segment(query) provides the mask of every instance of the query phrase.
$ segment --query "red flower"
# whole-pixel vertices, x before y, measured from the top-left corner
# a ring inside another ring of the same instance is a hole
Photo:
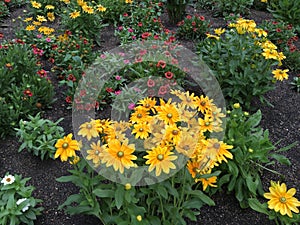
[[[204,16],[200,16],[199,18],[202,22],[203,20],[204,22],[205,18]]]
[[[126,13],[123,14],[124,17],[128,17],[128,14]]]
[[[4,36],[1,32],[0,34],[0,38],[1,40]]]
[[[192,23],[192,26],[195,26],[196,24],[196,22],[194,20]]]
[[[149,37],[150,35],[151,37],[151,33],[147,32],[146,32],[142,34],[142,38],[145,39]]]
[[[31,89],[26,89],[27,90],[23,91],[23,94],[28,96],[31,97],[33,95],[31,91],[29,90]]]
[[[114,91],[112,88],[106,88],[106,90],[109,94],[110,93]]]
[[[70,81],[75,82],[76,81],[76,77],[72,74],[69,74],[67,79]]]
[[[276,32],[281,32],[282,30],[280,28],[276,28]]]
[[[138,25],[140,27],[142,27],[143,23],[142,25],[142,22],[139,22]]]
[[[168,90],[168,86],[161,86],[159,89],[158,94],[161,95],[165,95],[166,94]]]
[[[72,97],[71,96],[67,96],[65,100],[66,102],[70,104],[71,102],[72,104]]]
[[[170,79],[175,75],[171,72],[169,71],[165,73],[165,77],[168,79]]]
[[[168,40],[168,41],[173,42],[177,39],[173,36],[170,36]]]
[[[187,19],[191,19],[193,17],[191,15],[187,15],[186,17]]]
[[[46,77],[47,75],[47,71],[46,71],[43,69],[40,70],[36,73],[42,78]]]
[[[166,62],[162,60],[159,60],[156,66],[157,67],[165,68],[166,66]]]
[[[147,86],[150,87],[154,87],[155,85],[155,84],[154,80],[150,79],[148,79]]]

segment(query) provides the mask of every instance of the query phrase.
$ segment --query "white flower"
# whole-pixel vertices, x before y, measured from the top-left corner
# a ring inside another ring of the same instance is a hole
[[[27,200],[27,198],[23,198],[19,199],[16,203],[18,205],[19,205],[23,202]],[[30,205],[29,203],[27,204],[22,208],[22,212],[24,212],[28,210]]]
[[[1,183],[5,184],[3,185],[11,184],[15,181],[15,177],[11,175],[6,175],[1,181]]]

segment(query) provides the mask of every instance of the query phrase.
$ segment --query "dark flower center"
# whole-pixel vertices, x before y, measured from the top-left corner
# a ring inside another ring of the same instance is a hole
[[[161,161],[164,159],[164,155],[162,154],[158,154],[157,157],[158,160]]]
[[[65,142],[64,144],[63,142],[62,148],[66,149],[69,145],[69,144]]]
[[[168,118],[172,118],[172,113],[168,113],[167,116]]]
[[[124,152],[123,151],[119,151],[117,154],[118,157],[120,158],[124,156]]]

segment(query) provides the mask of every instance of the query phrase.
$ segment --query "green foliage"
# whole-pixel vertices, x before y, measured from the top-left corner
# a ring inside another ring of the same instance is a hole
[[[26,178],[22,179],[21,175],[16,175],[12,176],[7,174],[2,180],[3,182],[9,175],[11,180],[15,180],[11,183],[5,183],[1,182],[0,187],[0,223],[3,225],[14,225],[25,224],[32,225],[35,223],[32,221],[36,220],[36,216],[41,215],[43,208],[37,205],[42,202],[40,199],[36,199],[32,197],[32,193],[35,188],[32,186],[26,186],[26,182],[31,178]]]
[[[291,83],[291,84],[294,90],[295,89],[299,94],[300,92],[300,77],[298,76],[296,77],[294,77],[292,82]]]
[[[197,216],[201,207],[206,204],[211,206],[214,205],[213,200],[197,188],[199,187],[195,184],[194,180],[185,168],[179,171],[176,176],[157,184],[143,187],[134,187],[134,175],[132,175],[133,179],[131,184],[124,185],[115,183],[110,183],[103,177],[90,168],[85,160],[81,160],[76,164],[74,169],[69,171],[71,175],[61,177],[56,180],[60,182],[71,182],[80,188],[80,192],[71,196],[58,208],[63,209],[68,213],[72,215],[77,214],[82,214],[93,215],[99,218],[103,224],[143,224],[147,225],[154,224],[187,224],[183,218],[188,218],[192,221],[197,221]],[[142,219],[140,222],[139,217]]]
[[[77,1],[72,1],[65,6],[60,14],[61,18],[61,24],[63,29],[72,31],[74,33],[79,31],[87,38],[95,40],[100,47],[100,38],[101,30],[107,25],[103,23],[102,15],[104,13],[98,9],[98,3],[94,1],[88,3],[88,6],[91,7],[91,12],[84,11],[84,7],[80,6]],[[79,17],[73,18],[70,17],[70,14],[75,12],[75,11],[80,13]]]
[[[211,38],[207,38],[198,45],[198,52],[203,60],[206,62],[216,77],[219,83],[225,97],[229,105],[238,102],[248,109],[254,96],[258,96],[263,103],[264,101],[263,93],[264,94],[270,90],[274,89],[273,78],[271,75],[271,66],[274,66],[278,63],[273,59],[266,59],[262,54],[264,49],[257,43],[262,43],[268,40],[262,36],[260,37],[253,32],[249,32],[241,33],[241,31],[231,29],[225,31],[225,35],[220,37],[214,36]]]
[[[121,45],[124,44],[130,43],[136,40],[146,39],[150,36],[159,35],[160,37],[163,30],[163,27],[161,23],[160,18],[163,9],[162,6],[157,3],[153,2],[142,1],[131,5],[129,12],[120,15],[119,22],[116,26],[117,28],[114,34],[120,39]]]
[[[185,19],[181,21],[176,25],[178,25],[178,29],[177,30],[176,35],[183,38],[184,39],[195,39],[199,40],[204,39],[205,35],[208,31],[210,22],[209,20],[205,20],[205,17],[203,16],[193,15],[195,16],[187,15]]]
[[[0,21],[4,18],[9,15],[9,9],[7,5],[4,3],[6,2],[0,1]]]
[[[249,13],[249,9],[252,5],[253,4],[253,0],[216,0],[216,6],[218,13],[224,16],[226,16],[232,13],[235,14],[240,14],[245,15]]]
[[[58,121],[54,122],[50,120],[41,118],[39,113],[34,117],[29,115],[29,121],[25,121],[21,119],[19,122],[19,128],[14,129],[18,132],[16,134],[19,138],[19,142],[23,143],[19,146],[18,153],[25,149],[29,152],[33,153],[35,156],[39,156],[42,160],[50,158],[54,159],[54,155],[56,151],[55,144],[57,140],[64,136],[64,129],[58,125],[63,119],[59,119]]]
[[[0,128],[0,133],[2,137],[8,134],[13,133],[13,129],[17,124],[19,120],[29,114],[33,114],[37,112],[42,108],[49,106],[53,101],[54,89],[50,81],[47,76],[47,72],[41,69],[38,63],[38,57],[34,54],[39,54],[39,50],[23,43],[21,40],[16,40],[16,42],[4,43],[3,47],[0,51],[0,105],[1,109],[0,114],[1,121]]]
[[[270,4],[268,8],[268,11],[270,11],[275,19],[284,21],[295,26],[297,31],[299,32],[300,30],[300,16],[299,18],[300,10],[300,0],[270,0]]]
[[[183,19],[185,14],[186,8],[189,2],[189,0],[167,0],[166,3],[166,7],[169,19],[169,20],[172,24],[176,24]]]
[[[289,165],[292,163],[280,152],[286,151],[293,147],[296,143],[291,144],[291,145],[281,149],[277,149],[272,143],[269,138],[269,134],[268,130],[264,130],[259,126],[262,116],[260,110],[250,116],[248,112],[243,112],[239,106],[235,104],[235,108],[231,111],[228,112],[230,117],[229,117],[226,125],[225,142],[234,146],[234,147],[231,151],[233,155],[233,160],[229,160],[227,164],[223,164],[220,168],[222,172],[219,179],[218,188],[220,188],[225,183],[229,192],[234,192],[236,197],[242,208],[248,207],[248,198],[252,197],[255,198],[264,194],[261,178],[261,174],[264,169],[276,173],[278,173],[267,168],[267,166],[274,164],[276,161],[282,164]]]
[[[131,7],[133,6],[131,5],[136,3],[129,4],[127,3],[123,0],[101,0],[101,4],[105,7],[106,7],[106,11],[104,12],[102,12],[102,17],[104,22],[107,22],[111,24],[118,23],[120,22],[120,15],[124,15],[124,14],[129,12]]]

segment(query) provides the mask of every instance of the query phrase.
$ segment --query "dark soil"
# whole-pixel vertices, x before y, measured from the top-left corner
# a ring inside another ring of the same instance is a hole
[[[55,179],[61,176],[68,174],[68,169],[72,169],[70,165],[66,163],[62,163],[58,160],[47,160],[43,161],[29,153],[25,151],[17,154],[17,150],[20,145],[15,137],[8,137],[4,140],[0,140],[0,177],[3,177],[6,172],[13,174],[20,174],[24,177],[32,177],[28,183],[35,186],[34,196],[43,200],[42,206],[44,207],[43,213],[34,224],[39,225],[90,225],[100,224],[100,221],[92,216],[78,215],[74,216],[66,215],[63,211],[58,210],[58,206],[64,202],[69,195],[78,192],[78,189],[70,183],[59,183]],[[270,91],[266,96],[267,100],[275,106],[273,107],[267,106],[254,102],[261,109],[263,116],[261,126],[270,131],[270,138],[274,144],[281,140],[277,147],[283,147],[296,141],[300,141],[300,116],[299,112],[300,106],[300,94],[291,89],[289,83],[296,74],[293,70],[289,79],[282,82],[277,82],[275,91]],[[260,224],[271,225],[276,223],[269,221],[267,217],[250,209],[241,209],[233,194],[228,194],[224,191],[223,193],[218,193],[212,196],[216,203],[216,207],[203,207],[197,223],[191,223],[189,224],[228,225],[235,225],[242,224],[247,225]],[[288,167],[275,164],[272,168],[285,175],[285,181],[288,187],[296,187],[298,190],[296,197],[300,198],[300,153],[298,145],[284,154],[291,160],[292,166]],[[60,123],[64,128],[66,133],[72,132],[72,119],[71,110],[68,110],[64,101],[63,91],[57,84],[56,76],[51,78],[55,85],[57,101],[53,104],[53,108],[47,110],[43,113],[43,117],[56,120],[62,117],[65,119]],[[23,14],[23,8],[12,12],[10,17],[0,24],[0,31],[6,39],[14,38],[15,29],[19,26],[18,16]],[[102,34],[102,50],[106,51],[118,46],[118,41],[113,35],[113,27],[106,27]],[[196,13],[204,15],[207,19],[211,19],[213,27],[225,26],[223,19],[212,17],[210,12],[206,10],[201,10]],[[271,18],[270,14],[265,12],[252,10],[249,17],[253,19],[257,22]],[[265,172],[263,179],[266,191],[271,179],[278,180],[279,178],[268,172]],[[193,42],[184,41],[182,44],[190,49],[194,50],[195,46]],[[165,16],[165,24],[170,30],[176,29],[168,24]]]

